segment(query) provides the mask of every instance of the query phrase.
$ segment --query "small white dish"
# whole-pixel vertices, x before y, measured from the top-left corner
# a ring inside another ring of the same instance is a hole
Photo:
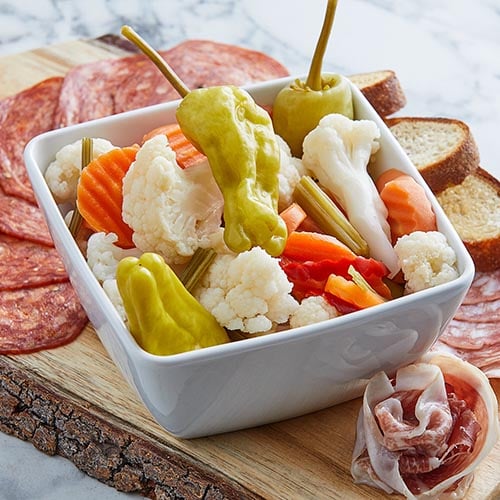
[[[138,346],[90,270],[64,222],[60,208],[56,205],[44,179],[45,170],[60,148],[85,136],[106,138],[115,145],[124,146],[140,141],[144,134],[154,128],[174,120],[178,101],[162,104],[48,132],[33,139],[26,147],[25,156],[29,175],[38,201],[45,215],[56,246],[62,257],[71,280],[89,317],[108,353],[154,417],[167,431],[178,437],[193,438],[260,425],[309,413],[361,396],[368,378],[382,369],[389,373],[423,356],[455,313],[469,287],[474,275],[473,263],[460,239],[416,169],[380,118],[358,89],[353,86],[355,117],[374,120],[381,130],[380,151],[376,154],[375,169],[378,174],[387,168],[396,167],[410,174],[424,187],[436,213],[439,231],[443,232],[458,256],[459,277],[453,281],[367,309],[309,326],[166,357],[151,355]],[[246,87],[259,104],[271,105],[277,92],[297,77],[288,77]]]

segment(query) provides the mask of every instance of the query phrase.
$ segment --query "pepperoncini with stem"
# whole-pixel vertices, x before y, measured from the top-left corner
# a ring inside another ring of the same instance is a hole
[[[273,256],[279,256],[283,251],[287,236],[286,225],[278,214],[278,202],[279,194],[278,175],[280,167],[279,148],[268,113],[258,106],[247,92],[234,86],[222,86],[193,90],[183,99],[177,110],[176,117],[186,137],[207,156],[215,179],[221,190],[224,198],[224,219],[225,223],[224,240],[229,248],[238,253],[259,246]],[[200,127],[200,119],[210,125]]]
[[[156,65],[183,98],[177,110],[177,120],[185,136],[202,152],[206,155],[215,178],[224,198],[224,240],[231,250],[238,253],[248,250],[258,245],[274,257],[282,254],[287,238],[287,227],[278,213],[280,152],[271,119],[266,111],[257,105],[249,93],[242,89],[229,85],[189,90],[165,61],[128,26],[124,26],[121,33],[139,47]]]
[[[116,275],[118,289],[123,302],[129,325],[129,329],[139,345],[147,352],[157,355],[170,355],[229,342],[227,334],[212,315],[188,292],[180,280],[160,255],[150,252],[143,254],[140,258],[126,257],[119,262]]]
[[[307,78],[305,82],[298,79],[280,91],[274,101],[272,119],[276,133],[284,139],[290,147],[293,155],[297,157],[302,157],[302,144],[305,136],[316,127],[323,116],[332,113],[340,113],[353,120],[354,116],[352,94],[350,84],[347,78],[339,74],[321,73],[323,60],[334,19],[337,4],[337,0],[328,0],[323,26],[316,46]]]

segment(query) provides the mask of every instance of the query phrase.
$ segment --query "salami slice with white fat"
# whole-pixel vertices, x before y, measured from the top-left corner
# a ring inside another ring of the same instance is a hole
[[[437,352],[451,354],[473,365],[482,370],[488,378],[500,378],[500,342],[492,343],[485,345],[478,349],[462,348],[453,346],[440,339],[433,347],[433,352]]]
[[[53,242],[44,217],[40,209],[27,201],[16,196],[6,195],[0,188],[0,232],[18,238],[49,246],[53,246]]]
[[[485,349],[496,345],[500,350],[500,327],[493,323],[487,322],[477,322],[473,323],[456,319],[453,319],[446,328],[439,338],[440,341],[445,343],[452,347],[464,350],[472,350]]]
[[[44,286],[5,291],[0,291],[0,354],[13,354],[28,353],[62,346],[74,340],[80,333],[88,321],[87,317],[70,283],[66,282]]]
[[[500,269],[493,272],[477,272],[469,290],[466,295],[463,301],[463,304],[475,304],[493,300],[500,299]]]
[[[13,290],[28,287],[37,286],[68,281],[68,276],[65,270],[64,265],[58,253],[55,248],[0,234],[0,291],[5,290]]]
[[[74,68],[66,75],[61,91],[56,117],[57,126],[64,126],[147,106],[179,99],[179,95],[166,79],[148,58],[142,55],[135,55],[123,58],[107,60],[81,65]],[[288,75],[286,68],[274,59],[262,53],[237,46],[201,40],[189,40],[160,53],[189,88],[194,88],[225,84],[241,85],[278,78]]]
[[[500,271],[491,272],[478,272],[463,302],[452,320],[445,329],[437,341],[432,347],[431,351],[450,353],[468,362],[481,369],[489,378],[500,377],[500,291],[499,287]]]
[[[500,377],[500,328],[497,323],[470,322],[453,319],[441,335],[436,343],[432,346],[432,352],[441,352],[453,354],[461,359],[470,363],[482,370],[489,378],[496,378]]]
[[[0,101],[0,186],[6,194],[21,198],[33,204],[36,202],[24,163],[23,154],[27,142],[38,135],[54,128],[54,116],[63,80],[63,77],[54,77],[45,80],[17,94],[6,98]]]
[[[500,322],[500,299],[496,299],[480,303],[470,304],[462,304],[458,310],[454,318],[458,320],[465,321],[473,323],[482,322],[496,323]]]

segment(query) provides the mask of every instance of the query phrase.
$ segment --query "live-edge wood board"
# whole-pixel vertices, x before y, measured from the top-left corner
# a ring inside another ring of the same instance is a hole
[[[70,460],[84,472],[122,491],[134,492],[154,498],[173,498],[366,499],[379,499],[389,497],[377,490],[354,484],[349,471],[355,435],[355,424],[361,403],[359,399],[302,417],[252,429],[192,440],[175,439],[158,425],[123,378],[105,351],[90,324],[76,341],[64,347],[28,355],[0,356],[0,430],[28,441],[47,454],[58,454]],[[105,36],[98,40],[73,41],[0,58],[0,99],[51,76],[63,75],[76,64],[122,56],[127,53],[114,37]],[[477,500],[500,499],[500,443],[494,449],[478,469],[467,498]],[[493,383],[496,393],[500,394],[500,381]]]

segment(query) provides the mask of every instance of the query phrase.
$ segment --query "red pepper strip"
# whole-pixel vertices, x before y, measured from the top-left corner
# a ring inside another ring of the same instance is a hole
[[[392,298],[389,289],[381,279],[388,275],[388,271],[384,264],[374,259],[357,256],[352,259],[344,258],[337,261],[329,259],[325,259],[317,261],[309,261],[301,262],[289,259],[281,259],[281,266],[287,275],[288,279],[293,285],[293,295],[298,300],[311,295],[322,295],[328,278],[332,274],[339,275],[347,279],[352,279],[347,270],[351,264],[364,278],[377,293],[388,299]]]
[[[343,314],[347,314],[361,309],[355,305],[344,300],[325,291],[322,295],[327,300],[329,304],[336,308],[339,313],[343,315]]]
[[[378,294],[389,300],[393,298],[390,289],[382,279],[388,276],[389,272],[387,268],[383,263],[372,258],[357,257],[353,263],[354,267],[363,277]]]

